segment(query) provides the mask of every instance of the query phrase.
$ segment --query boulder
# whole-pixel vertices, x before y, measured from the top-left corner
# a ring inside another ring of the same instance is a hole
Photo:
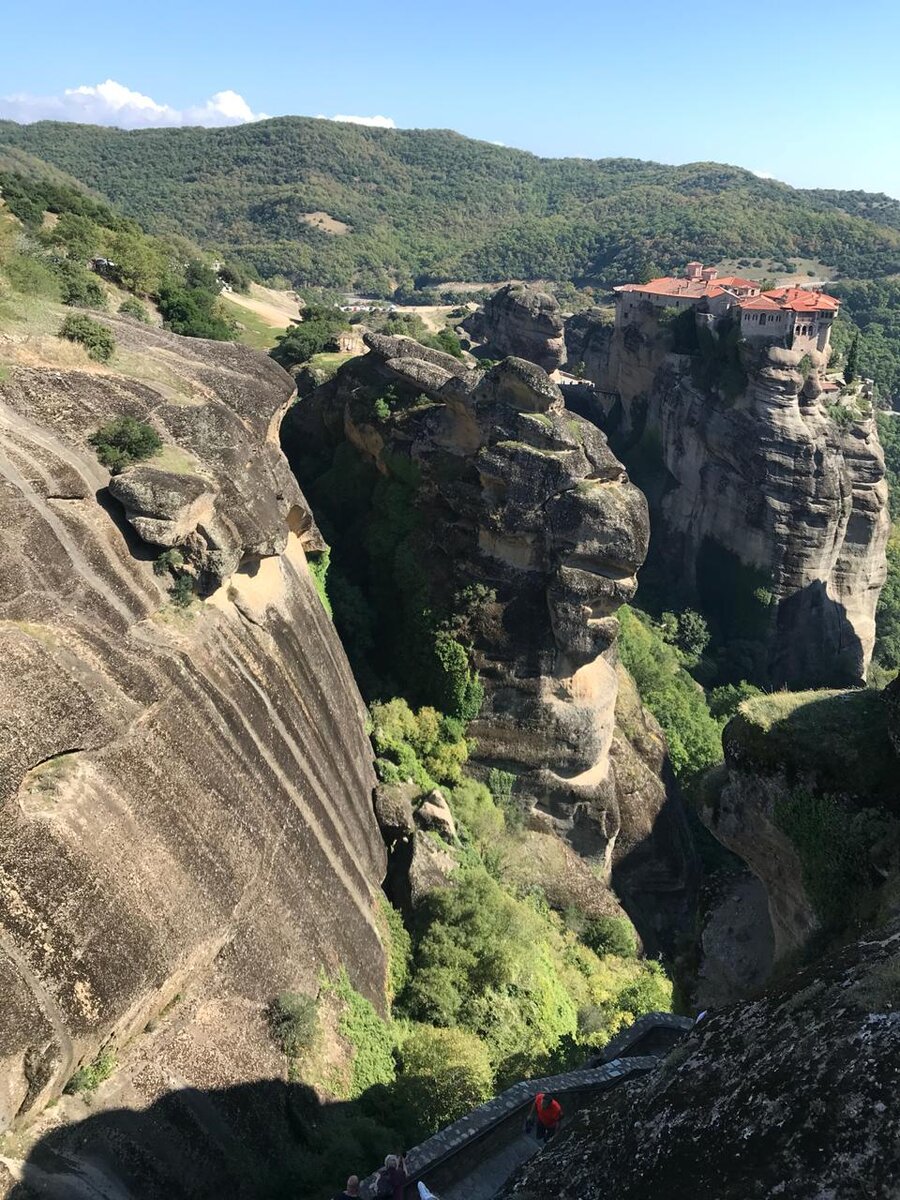
[[[409,783],[390,785],[381,783],[374,789],[374,804],[375,814],[385,842],[389,845],[399,839],[410,836],[416,828],[413,811],[413,802],[419,794],[419,789],[415,784]]]
[[[427,895],[434,890],[448,886],[453,872],[457,866],[456,858],[426,833],[418,830],[411,838],[412,853],[409,861],[407,882],[410,900],[413,907],[418,906]]]
[[[559,304],[552,295],[525,284],[513,283],[501,287],[485,300],[482,312],[465,320],[462,325],[473,337],[483,343],[483,349],[493,358],[503,358],[511,355],[529,360],[547,371],[557,370],[566,360],[564,324]]]
[[[437,833],[446,841],[452,843],[456,841],[457,834],[454,817],[445,798],[439,789],[433,789],[425,798],[415,813],[415,824],[424,831],[432,831]]]
[[[197,531],[198,525],[209,524],[213,517],[215,493],[205,479],[193,474],[181,474],[145,465],[136,465],[110,479],[109,492],[124,506],[126,517],[144,541],[164,547],[183,546]]]

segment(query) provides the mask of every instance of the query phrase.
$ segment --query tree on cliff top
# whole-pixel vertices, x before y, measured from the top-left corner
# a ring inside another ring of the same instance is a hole
[[[859,361],[859,333],[855,333],[851,342],[844,370],[844,382],[849,385],[857,378]]]

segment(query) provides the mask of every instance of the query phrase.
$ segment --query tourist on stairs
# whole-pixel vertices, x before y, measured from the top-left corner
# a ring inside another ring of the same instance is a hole
[[[562,1105],[549,1093],[539,1092],[535,1098],[534,1104],[526,1119],[526,1130],[530,1132],[536,1120],[536,1136],[539,1141],[549,1140],[556,1134],[563,1114]]]
[[[375,1195],[380,1200],[403,1200],[404,1185],[408,1179],[404,1155],[389,1154],[386,1158],[384,1166],[378,1174]]]
[[[335,1195],[333,1200],[359,1200],[360,1194],[360,1189],[359,1178],[355,1175],[351,1175],[348,1179],[346,1185],[345,1190]]]

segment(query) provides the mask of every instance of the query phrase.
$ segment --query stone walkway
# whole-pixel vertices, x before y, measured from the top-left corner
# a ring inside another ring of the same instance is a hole
[[[502,1147],[480,1164],[476,1174],[465,1177],[449,1188],[445,1187],[441,1194],[441,1200],[488,1200],[495,1195],[517,1168],[539,1151],[540,1145],[535,1138],[525,1134],[520,1135]]]

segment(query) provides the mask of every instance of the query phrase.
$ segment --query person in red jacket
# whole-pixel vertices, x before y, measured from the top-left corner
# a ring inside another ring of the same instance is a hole
[[[554,1136],[558,1130],[563,1113],[562,1107],[552,1094],[540,1092],[536,1096],[532,1111],[532,1113],[536,1120],[536,1135],[539,1141],[548,1140]]]

